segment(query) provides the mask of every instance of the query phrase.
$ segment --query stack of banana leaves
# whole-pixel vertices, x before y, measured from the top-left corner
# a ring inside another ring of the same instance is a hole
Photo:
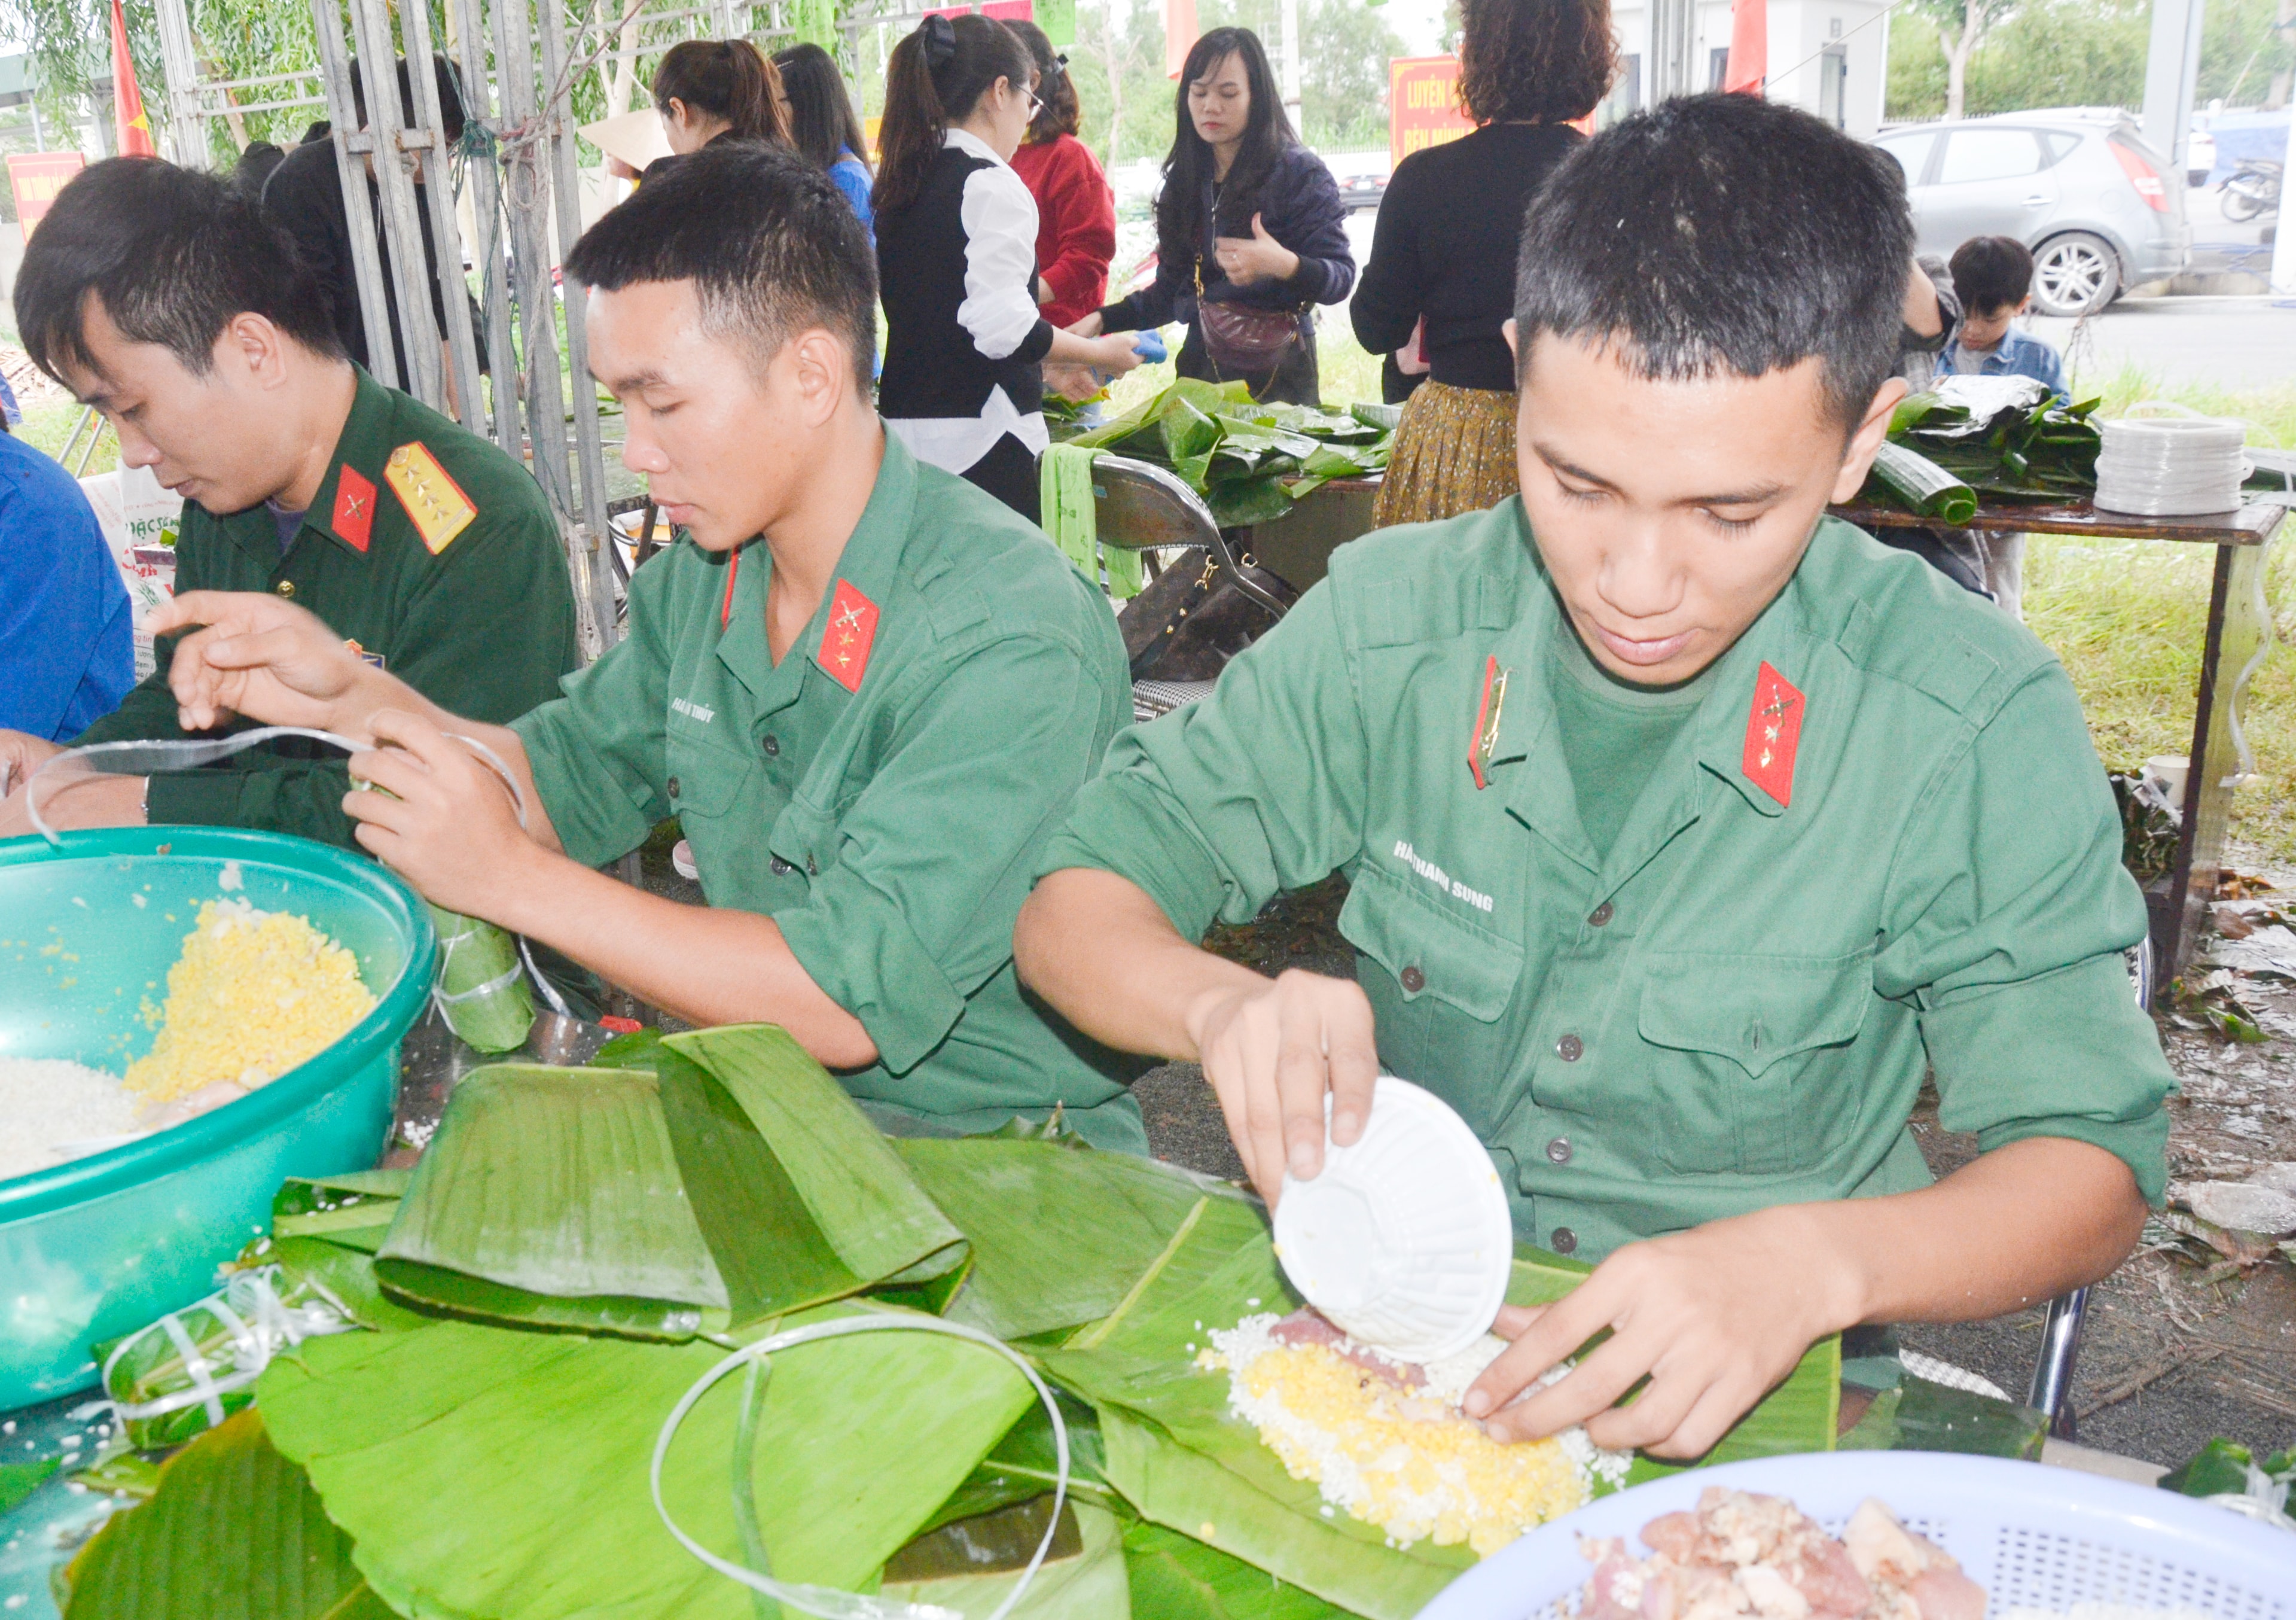
[[[2100,434],[2091,417],[2100,400],[2060,406],[2040,382],[2021,377],[1956,376],[1939,379],[1932,391],[1907,397],[1895,410],[1888,437],[1860,498],[1958,524],[1968,522],[1981,501],[2062,502],[2095,494]]]
[[[1054,1550],[1015,1614],[1081,1620],[1407,1619],[1474,1559],[1464,1546],[1405,1545],[1324,1506],[1227,1408],[1227,1376],[1197,1364],[1207,1328],[1292,1307],[1260,1205],[1228,1186],[1085,1146],[1054,1124],[962,1139],[888,1139],[783,1031],[743,1026],[619,1040],[584,1070],[503,1065],[468,1076],[417,1169],[287,1184],[268,1235],[242,1257],[337,1298],[363,1329],[307,1340],[262,1374],[254,1402],[151,1469],[130,1457],[104,1459],[93,1483],[149,1498],[110,1520],[70,1567],[69,1619],[223,1616],[737,1620],[775,1609],[683,1550],[655,1511],[648,1475],[666,1416],[728,1350],[796,1325],[860,1314],[933,1314],[991,1334],[1025,1356],[1054,1386],[1072,1450],[1071,1487],[1056,1517],[1052,1419],[1022,1373],[990,1349],[939,1333],[857,1333],[776,1351],[764,1380],[726,1379],[695,1405],[662,1459],[663,1504],[703,1547],[775,1577],[984,1616],[1008,1593],[1049,1525]],[[1829,1338],[1709,1459],[1831,1448],[1840,1394],[1840,1346]],[[1522,1249],[1508,1297],[1526,1304],[1562,1297],[1588,1268]]]
[[[1224,528],[1270,522],[1287,514],[1292,503],[1333,478],[1359,476],[1386,467],[1394,426],[1385,407],[1357,407],[1343,412],[1308,406],[1254,403],[1242,382],[1216,384],[1184,378],[1110,421],[1064,439],[1067,443],[1156,463],[1170,469],[1204,498],[1218,524]]]

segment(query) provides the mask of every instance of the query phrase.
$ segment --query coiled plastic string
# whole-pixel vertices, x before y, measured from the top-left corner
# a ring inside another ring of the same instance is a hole
[[[671,1411],[659,1434],[649,1472],[652,1500],[663,1524],[687,1551],[707,1566],[752,1591],[823,1620],[963,1620],[956,1612],[936,1605],[903,1602],[807,1583],[779,1582],[763,1570],[746,1567],[709,1551],[685,1532],[671,1517],[662,1496],[662,1473],[668,1451],[685,1419],[707,1392],[738,1369],[762,1367],[775,1352],[824,1339],[876,1331],[935,1332],[976,1343],[1011,1361],[1027,1377],[1052,1419],[1058,1465],[1052,1515],[1037,1549],[1016,1583],[988,1620],[1004,1620],[1032,1583],[1055,1538],[1070,1471],[1068,1437],[1055,1396],[1028,1361],[1001,1341],[984,1332],[938,1318],[910,1315],[875,1315],[834,1319],[770,1336],[726,1356],[693,1385]],[[755,1402],[762,1394],[762,1380],[752,1374],[734,1456],[735,1510],[750,1558],[765,1562],[749,1488],[753,1471],[750,1451],[755,1437]]]
[[[2146,401],[2131,407],[2131,415],[2101,423],[2095,504],[2100,509],[2155,516],[2194,515],[2229,511],[2240,506],[2240,488],[2251,470],[2243,448],[2247,425],[2240,420],[2204,416],[2172,401]],[[2166,417],[2142,417],[2132,413],[2156,410],[2177,413]]]
[[[222,1291],[179,1312],[169,1312],[136,1333],[121,1339],[108,1356],[101,1375],[108,1391],[121,1358],[155,1332],[165,1336],[180,1357],[186,1383],[183,1390],[139,1403],[114,1400],[113,1410],[123,1421],[150,1419],[193,1406],[205,1407],[209,1427],[221,1426],[226,1416],[221,1397],[253,1384],[275,1356],[308,1338],[352,1331],[358,1327],[347,1305],[316,1280],[305,1284],[318,1298],[291,1305],[280,1296],[281,1268],[269,1265],[233,1274]],[[213,1361],[201,1351],[183,1319],[198,1312],[208,1314],[228,1336],[226,1359]]]
[[[100,776],[145,776],[196,769],[279,737],[300,737],[321,742],[351,754],[372,751],[372,746],[326,730],[292,726],[263,727],[218,738],[102,743],[65,751],[43,761],[25,780],[26,810],[33,826],[53,846],[61,838],[41,815],[41,780],[56,772],[53,786],[66,789],[75,781]],[[465,746],[502,781],[512,795],[520,828],[527,826],[527,810],[521,788],[502,759],[484,743],[463,734],[445,733]],[[554,1012],[570,1018],[573,1015],[557,991],[536,967],[525,937],[518,936],[519,952],[527,970]]]

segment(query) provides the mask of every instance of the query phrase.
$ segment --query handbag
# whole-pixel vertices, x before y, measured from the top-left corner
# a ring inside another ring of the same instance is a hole
[[[1201,254],[1195,270],[1198,322],[1208,356],[1217,371],[1265,373],[1273,371],[1287,349],[1300,338],[1299,319],[1302,310],[1270,309],[1235,302],[1210,300],[1204,296]]]

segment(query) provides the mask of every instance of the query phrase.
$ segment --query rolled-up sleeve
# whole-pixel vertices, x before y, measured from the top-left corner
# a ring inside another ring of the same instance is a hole
[[[562,681],[562,697],[538,706],[511,723],[526,751],[537,792],[564,852],[583,865],[600,866],[636,848],[671,810],[665,794],[668,658],[661,627],[672,609],[660,588],[671,572],[666,558],[632,576],[627,635],[592,664]]]
[[[1099,777],[1086,788],[1037,866],[1039,876],[1070,867],[1107,869],[1136,884],[1156,902],[1184,938],[1198,939],[1215,917],[1234,924],[1249,921],[1275,892],[1318,881],[1360,852],[1366,794],[1366,736],[1328,588],[1313,588],[1276,627],[1227,667],[1210,698],[1119,736]]]
[[[946,1040],[970,999],[1011,963],[1013,925],[1045,843],[1097,764],[1111,725],[1111,698],[1083,652],[1058,637],[1017,634],[990,642],[955,663],[901,710],[899,739],[853,804],[835,818],[836,861],[824,867],[804,902],[773,913],[787,944],[815,983],[866,1028],[886,1068],[897,1076],[913,1068]]]
[[[2122,953],[2144,937],[2148,921],[2142,895],[2121,864],[2120,823],[2069,678],[2054,662],[2026,681],[1934,777],[1911,822],[1918,833],[1900,855],[1884,905],[1889,932],[1875,958],[1876,990],[1915,1005],[1940,1097],[1942,1126],[1976,1134],[1984,1151],[2028,1137],[2062,1137],[2092,1143],[2128,1163],[2145,1199],[2158,1205],[2166,1191],[2167,1099],[2176,1086],[2149,1016],[2136,1004]]]
[[[1035,201],[1018,175],[1005,167],[983,167],[968,177],[959,211],[966,238],[964,293],[957,317],[982,356],[996,361],[1013,357],[1026,363],[1041,359],[1053,341],[1053,330],[1032,297],[1037,271],[1035,248],[1038,222]]]

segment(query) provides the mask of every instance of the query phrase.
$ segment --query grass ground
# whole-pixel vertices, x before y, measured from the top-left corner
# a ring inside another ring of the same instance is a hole
[[[2213,561],[2210,549],[2167,544],[2037,536],[2027,556],[2026,610],[2031,628],[2062,657],[2079,690],[2101,756],[2114,769],[2133,768],[2147,756],[2186,752]],[[2243,716],[2259,776],[2239,794],[2234,832],[2283,859],[2296,859],[2296,661],[2276,650],[2253,678]],[[2118,415],[2140,400],[2167,399],[2210,415],[2242,416],[2251,424],[2251,443],[2296,447],[2296,382],[2244,391],[2195,386],[2163,388],[2140,369],[2078,378],[2080,393],[2103,396],[2102,415]],[[1324,396],[1333,402],[1376,399],[1380,360],[1356,345],[1344,320],[1332,318],[1319,333]],[[2296,640],[2296,547],[2276,547],[2267,583],[2279,635]],[[52,453],[61,449],[79,414],[78,407],[63,402],[28,410],[21,433]],[[1130,373],[1114,390],[1119,408],[1171,381],[1169,362]],[[87,467],[93,473],[116,465],[116,444],[106,432]]]

